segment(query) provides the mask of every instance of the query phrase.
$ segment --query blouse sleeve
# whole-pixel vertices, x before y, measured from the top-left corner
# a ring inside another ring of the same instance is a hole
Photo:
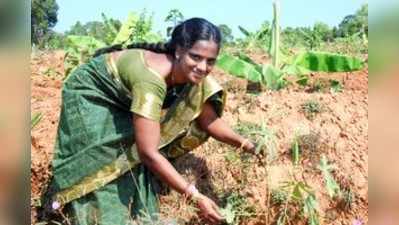
[[[140,82],[136,83],[132,86],[132,93],[133,99],[131,105],[130,110],[134,113],[149,119],[156,121],[160,121],[162,106],[166,94],[164,88],[155,82],[145,81]]]

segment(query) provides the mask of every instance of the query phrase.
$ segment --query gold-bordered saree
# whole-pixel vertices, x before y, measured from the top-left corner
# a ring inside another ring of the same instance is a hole
[[[90,114],[82,112],[84,107],[80,106],[76,112],[84,116],[70,118],[70,112],[78,103],[86,106],[98,98],[105,100],[111,106],[99,110],[95,122],[109,121],[109,113],[114,112],[113,122],[111,128],[119,132],[111,133],[104,138],[90,151],[96,154],[83,154],[70,160],[67,158],[55,167],[54,174],[55,193],[51,193],[50,200],[52,208],[58,208],[72,203],[77,219],[76,224],[92,224],[86,219],[79,219],[78,211],[86,213],[83,217],[87,217],[87,211],[93,211],[97,224],[125,224],[116,219],[110,219],[121,211],[114,210],[117,204],[101,209],[101,190],[110,193],[118,192],[117,197],[127,206],[128,201],[143,201],[143,195],[138,193],[141,200],[137,200],[137,194],[130,194],[134,199],[124,199],[123,188],[134,189],[131,182],[124,182],[120,181],[131,172],[135,173],[134,185],[144,187],[148,199],[155,199],[145,180],[151,175],[141,163],[137,153],[137,149],[134,143],[131,118],[122,123],[123,130],[113,124],[120,124],[119,120],[126,117],[129,107],[129,97],[120,100],[121,96],[129,95],[118,79],[106,65],[106,56],[101,56],[94,59],[89,63],[74,72],[63,87],[63,102],[56,146],[56,151],[68,145],[67,141],[74,135],[84,139],[93,138],[90,132],[74,134],[71,126],[70,121],[80,129],[88,129],[87,127],[78,127],[87,123],[86,121]],[[179,97],[167,110],[163,111],[160,123],[161,127],[161,136],[159,148],[160,152],[168,158],[176,158],[194,149],[206,141],[209,135],[200,129],[195,120],[199,115],[205,102],[211,102],[217,114],[221,116],[225,102],[226,96],[222,88],[212,77],[208,76],[198,85],[187,84],[181,92]],[[100,94],[97,87],[95,92],[85,90],[100,85],[107,86],[107,90],[102,90]],[[104,157],[97,160],[103,162],[100,166],[89,166],[96,161],[94,157]],[[107,112],[119,107],[128,110],[118,116],[119,110]],[[132,214],[138,214],[127,207],[122,211]],[[115,196],[107,194],[104,199],[113,199]],[[63,125],[68,127],[68,131],[61,129]],[[104,211],[111,211],[107,218]],[[61,158],[65,155],[59,154],[54,157]],[[88,208],[88,202],[96,202]],[[76,142],[74,147],[78,148],[80,143]],[[150,207],[142,202],[143,208]],[[80,93],[78,99],[76,95],[77,89]],[[148,177],[143,178],[138,175],[143,174]],[[112,129],[103,129],[105,133]],[[105,156],[100,156],[102,152],[106,152]],[[124,215],[123,218],[127,218],[131,215]],[[109,150],[103,146],[111,146]],[[82,84],[86,84],[83,89]]]

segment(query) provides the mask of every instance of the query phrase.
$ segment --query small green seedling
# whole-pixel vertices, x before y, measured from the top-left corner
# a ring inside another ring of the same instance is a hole
[[[324,106],[317,101],[315,100],[309,100],[307,101],[301,105],[301,109],[307,119],[312,120],[316,117],[316,115],[323,112],[324,110]]]
[[[35,113],[31,118],[31,131],[41,120],[43,115],[41,114],[43,113]]]
[[[329,164],[325,155],[322,155],[321,160],[320,158],[320,163],[318,167],[320,171],[321,171],[324,178],[325,184],[325,186],[327,190],[327,192],[331,199],[332,198],[333,198],[340,195],[341,191],[339,186],[333,177],[331,173],[335,168],[335,167]]]
[[[331,92],[341,92],[343,91],[343,87],[341,83],[339,81],[335,80],[330,80],[330,88]]]

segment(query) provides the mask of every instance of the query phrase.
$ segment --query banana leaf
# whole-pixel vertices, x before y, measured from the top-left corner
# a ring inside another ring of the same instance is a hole
[[[298,75],[296,76],[301,77],[302,75],[306,75],[310,74],[311,71],[304,67],[294,64],[286,64],[282,69],[283,73],[290,75]]]
[[[112,44],[121,44],[126,42],[130,39],[134,32],[136,24],[139,20],[139,16],[135,13],[134,12],[130,12],[128,15],[128,17],[124,23],[122,25]]]
[[[363,63],[359,58],[353,57],[325,52],[314,52],[310,51],[301,53],[294,58],[293,64],[315,72],[346,72],[359,70],[363,68]]]
[[[274,67],[273,65],[265,64],[263,67],[262,71],[263,77],[264,78],[263,83],[270,89],[274,90],[278,90],[286,86],[287,83],[285,79],[284,78],[284,73],[280,70]]]
[[[262,82],[263,80],[262,76],[263,77],[261,72],[257,70],[256,66],[244,60],[239,59],[233,56],[226,54],[221,54],[218,58],[216,65],[218,67],[228,73],[237,77],[246,79],[255,82]]]
[[[244,28],[240,26],[238,26],[239,30],[247,37],[251,36],[253,34]]]
[[[262,69],[261,65],[260,65],[255,62],[249,57],[243,53],[240,52],[238,55],[238,57],[239,59],[251,64],[255,67],[257,71],[261,73]]]

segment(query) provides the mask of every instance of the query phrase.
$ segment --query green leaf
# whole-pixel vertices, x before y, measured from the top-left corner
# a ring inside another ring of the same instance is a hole
[[[221,54],[218,58],[216,65],[218,67],[226,72],[231,74],[232,75],[249,80],[255,82],[262,82],[262,74],[257,70],[255,66],[243,60],[237,58],[233,56],[226,54]]]
[[[311,71],[322,72],[346,72],[359,70],[363,68],[363,63],[360,59],[353,57],[343,55],[324,52],[314,52],[310,51],[301,53],[295,57],[293,65],[300,66]]]
[[[309,78],[307,75],[304,75],[302,76],[295,82],[302,86],[306,86],[308,84]]]
[[[318,225],[320,224],[317,210],[318,208],[318,204],[316,199],[314,195],[312,194],[311,194],[307,196],[303,203],[303,210],[304,214],[308,217],[308,224],[311,225]]]
[[[331,91],[334,92],[342,92],[343,88],[342,84],[339,81],[335,80],[330,80]]]
[[[66,55],[64,59],[64,65],[66,76],[71,72],[79,65],[86,62],[95,52],[98,49],[106,46],[105,43],[94,38],[95,37],[87,36],[70,35],[66,37],[66,45],[65,52],[66,50]]]
[[[41,120],[43,115],[41,114],[43,113],[35,113],[31,118],[31,131]]]
[[[333,166],[328,164],[325,154],[324,156],[323,154],[320,160],[320,163],[318,167],[321,171],[323,175],[328,195],[332,198],[340,193],[340,188],[339,186],[331,174],[331,170],[332,172],[334,168]]]
[[[118,32],[116,28],[110,19],[108,19],[106,15],[103,13],[101,13],[102,18],[105,26],[106,27],[108,32],[107,33],[108,36],[114,37],[116,36]]]
[[[235,216],[236,216],[234,211],[233,209],[233,205],[229,203],[228,203],[226,207],[224,208],[219,209],[219,211],[224,219],[225,219],[228,224],[232,224],[234,222]]]
[[[239,30],[246,36],[247,36],[247,37],[252,35],[251,32],[248,31],[244,28],[240,26],[238,26]]]
[[[264,82],[267,86],[269,88],[273,90],[278,90],[286,86],[287,83],[285,79],[284,78],[284,73],[280,70],[271,65],[265,64],[267,65],[263,65],[262,72],[264,78]]]
[[[68,35],[66,39],[67,44],[66,42],[67,47],[66,51],[73,53],[71,54],[76,54],[81,52],[84,51],[90,52],[92,54],[99,48],[105,47],[106,45],[105,43],[94,38],[95,37],[88,36]]]
[[[239,59],[251,64],[251,65],[255,66],[256,70],[261,73],[262,67],[258,64],[255,62],[249,57],[243,53],[240,52],[238,55],[238,57]]]
[[[294,187],[293,189],[292,196],[295,200],[298,200],[303,199],[303,195],[299,184],[302,182],[298,182]]]
[[[133,34],[135,29],[136,24],[139,20],[139,16],[135,13],[134,12],[130,12],[128,15],[128,17],[124,23],[122,25],[112,44],[122,44],[128,41]]]
[[[300,157],[298,140],[295,138],[292,148],[292,155],[294,164],[297,165],[299,161],[299,157]]]
[[[306,75],[310,74],[311,71],[304,67],[298,65],[292,64],[287,64],[289,65],[285,65],[282,69],[283,73],[291,75],[302,76],[302,75]]]

